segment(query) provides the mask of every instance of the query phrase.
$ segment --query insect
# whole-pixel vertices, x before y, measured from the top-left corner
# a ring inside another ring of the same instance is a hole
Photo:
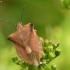
[[[36,29],[35,31],[34,26],[32,23],[29,23],[25,25],[22,24],[22,22],[20,22],[17,24],[16,31],[11,34],[8,36],[8,40],[10,40],[14,45],[16,49],[18,55],[21,59],[23,61],[30,64],[37,66],[40,64],[40,60],[42,56],[42,43],[36,33]],[[23,14],[23,13],[22,12],[22,14]]]
[[[19,22],[17,25],[16,31],[10,35],[8,37],[8,41],[9,39],[12,43],[13,42],[14,45],[16,49],[17,53],[22,60],[27,63],[32,64],[36,66],[38,66],[40,63],[40,59],[42,56],[42,44],[39,38],[36,33],[36,32],[33,27],[33,24],[31,23],[29,23],[25,25],[23,25]]]

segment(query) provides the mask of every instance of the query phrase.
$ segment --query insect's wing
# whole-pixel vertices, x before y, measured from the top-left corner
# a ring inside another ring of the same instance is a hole
[[[37,53],[39,56],[38,60],[40,60],[40,59],[42,56],[42,45],[41,41],[37,35],[36,34],[35,30],[33,28],[33,31],[31,35],[30,41],[30,45],[33,51]]]
[[[29,60],[28,55],[25,49],[21,46],[16,43],[13,43],[16,49],[18,55],[22,60],[23,61],[27,63],[31,64],[33,63]]]

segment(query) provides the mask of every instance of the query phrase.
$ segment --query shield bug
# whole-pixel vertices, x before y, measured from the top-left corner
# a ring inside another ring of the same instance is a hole
[[[8,37],[8,41],[9,39],[12,43],[13,42],[14,45],[16,49],[17,53],[22,60],[27,63],[32,64],[36,66],[38,66],[40,63],[40,59],[42,56],[42,44],[39,38],[36,33],[36,31],[35,31],[32,23],[29,23],[25,25],[23,25],[19,22],[17,25],[16,31],[10,35]]]
[[[21,59],[23,61],[30,64],[37,66],[40,64],[40,59],[42,56],[42,43],[36,33],[36,29],[35,31],[34,26],[32,23],[29,23],[25,25],[22,24],[22,22],[19,22],[16,27],[16,31],[14,32],[8,36],[8,40],[10,40],[14,45],[16,49],[18,55]],[[22,13],[21,17],[23,14],[23,11]],[[22,21],[22,17],[21,18]]]

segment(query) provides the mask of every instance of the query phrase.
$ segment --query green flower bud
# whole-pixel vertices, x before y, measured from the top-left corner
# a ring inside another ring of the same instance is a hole
[[[59,46],[59,42],[58,41],[54,42],[55,41],[52,42],[53,46],[53,50],[54,50]]]
[[[44,59],[43,62],[43,64],[46,64],[46,59]]]
[[[47,39],[45,39],[44,43],[44,47],[47,47],[49,44],[49,40]]]
[[[47,47],[46,50],[47,53],[52,52],[53,52],[53,46],[51,45]]]
[[[44,40],[41,36],[40,39],[42,43],[42,46],[44,46]]]
[[[43,52],[42,54],[42,58],[45,58],[47,54]]]
[[[51,61],[55,56],[54,53],[50,52],[49,52],[48,57]]]
[[[65,0],[61,0],[60,2],[60,6],[63,8],[68,8],[66,3]]]
[[[51,66],[51,70],[56,70],[56,65],[54,64],[52,65]]]
[[[70,9],[70,0],[61,0],[60,3],[61,7],[63,8]]]
[[[47,65],[50,61],[49,57],[47,60],[46,58],[46,60]]]
[[[41,36],[40,39],[43,43],[44,41],[44,40]]]
[[[60,49],[56,49],[55,52],[56,57],[60,55],[61,51]]]

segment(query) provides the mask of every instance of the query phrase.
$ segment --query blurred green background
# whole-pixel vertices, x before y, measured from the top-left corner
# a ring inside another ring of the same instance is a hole
[[[38,36],[43,37],[45,39],[58,40],[60,41],[60,47],[59,47],[61,50],[61,55],[52,61],[50,64],[55,63],[56,63],[57,67],[57,70],[70,70],[70,10],[66,9],[62,9],[60,6],[60,1],[58,0],[2,0],[2,2],[0,2],[0,19],[4,19],[12,22],[16,24],[19,22],[20,22],[21,14],[24,4],[26,4],[25,8],[24,9],[23,22],[22,20],[23,24],[28,24],[26,23],[32,22],[34,25],[34,27],[37,31]],[[3,21],[0,21],[0,70],[22,70],[22,68],[14,63],[12,62],[11,57],[15,56],[16,55],[16,51],[13,45],[10,41],[7,40],[8,35],[15,31],[15,29],[16,27]]]

